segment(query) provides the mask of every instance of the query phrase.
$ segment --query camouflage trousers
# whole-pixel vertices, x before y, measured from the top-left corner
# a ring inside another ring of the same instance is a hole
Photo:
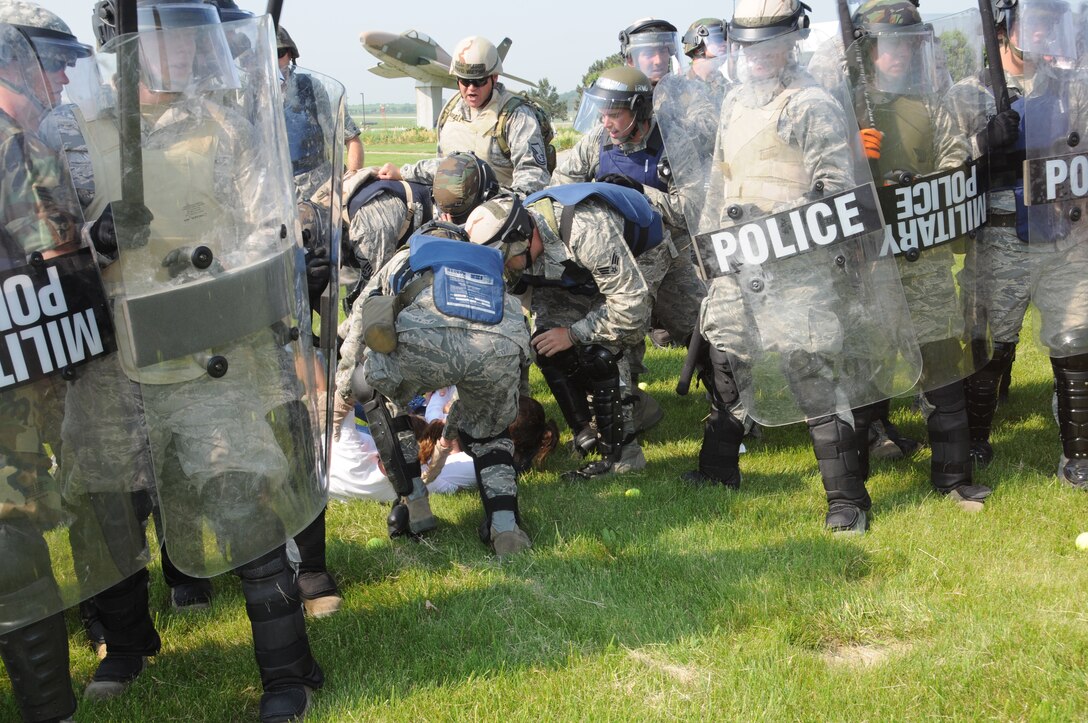
[[[1053,247],[1031,248],[1005,233],[1002,238],[977,242],[969,249],[962,274],[974,274],[978,280],[974,294],[967,298],[968,310],[978,324],[989,323],[994,342],[1018,343],[1028,305],[1032,302],[1039,311],[1038,341],[1050,356],[1061,357],[1088,352],[1088,240]]]
[[[457,386],[458,398],[452,406],[446,421],[447,427],[481,442],[469,442],[467,451],[474,457],[481,457],[494,451],[513,454],[513,442],[507,435],[501,436],[517,416],[519,382],[524,361],[521,347],[516,341],[490,332],[448,327],[435,327],[427,329],[416,328],[399,331],[397,348],[389,355],[366,350],[363,372],[368,383],[384,395],[394,405],[396,413],[403,413],[412,399],[418,394],[453,385]],[[482,490],[488,498],[516,494],[517,490],[513,467],[508,465],[491,465],[480,470]]]
[[[663,244],[640,255],[637,262],[653,299],[652,326],[666,330],[674,344],[684,345],[696,327],[702,302],[707,294],[706,283],[697,275],[692,259],[690,246],[677,250],[670,244]],[[645,353],[645,343],[640,339],[629,350],[632,373],[638,375],[646,372],[642,361]]]

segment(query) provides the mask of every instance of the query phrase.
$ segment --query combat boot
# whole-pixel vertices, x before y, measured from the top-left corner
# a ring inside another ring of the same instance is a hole
[[[325,520],[326,512],[324,508],[319,515],[301,532],[293,539],[298,550],[299,564],[298,585],[306,615],[316,618],[326,617],[337,612],[342,604],[342,597],[335,581],[327,569],[326,554],[326,527]]]
[[[636,434],[641,434],[653,428],[664,418],[665,413],[656,399],[641,389],[635,389],[633,415]]]
[[[528,549],[531,547],[531,541],[527,534],[519,527],[515,526],[513,530],[501,532],[492,527],[490,537],[492,546],[496,555],[500,560]]]
[[[120,694],[136,679],[146,666],[147,657],[158,653],[162,644],[150,616],[148,604],[148,571],[144,568],[94,597],[108,650],[84,692],[85,699],[98,700],[113,698]]]

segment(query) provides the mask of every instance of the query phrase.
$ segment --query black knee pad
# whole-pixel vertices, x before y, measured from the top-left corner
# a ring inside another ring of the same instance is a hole
[[[732,407],[739,398],[739,392],[726,353],[708,344],[705,346],[704,361],[699,364],[700,370],[700,377],[711,398],[712,407],[724,411]]]
[[[592,344],[580,347],[580,360],[583,368],[589,379],[594,382],[610,381],[615,378],[618,382],[618,355],[614,354],[603,346]]]

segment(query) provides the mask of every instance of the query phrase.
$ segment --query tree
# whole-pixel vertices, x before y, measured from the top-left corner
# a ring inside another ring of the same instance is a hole
[[[560,98],[556,88],[551,84],[547,78],[541,78],[537,87],[525,93],[525,95],[540,105],[547,113],[552,120],[567,120],[567,106]]]

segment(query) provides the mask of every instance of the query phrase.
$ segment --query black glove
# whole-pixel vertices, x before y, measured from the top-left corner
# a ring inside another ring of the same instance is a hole
[[[150,231],[149,226],[154,217],[144,204],[121,201],[116,201],[111,203],[91,227],[90,234],[95,249],[104,256],[116,257],[119,245],[122,249],[140,248],[148,243]],[[119,226],[122,230],[122,236],[119,240],[117,232]]]
[[[1011,108],[997,114],[989,119],[986,129],[978,134],[977,139],[980,150],[985,153],[991,150],[998,150],[1014,144],[1019,137],[1020,114]]]
[[[609,183],[638,191],[640,193],[644,193],[644,188],[643,184],[623,174],[615,173],[610,173],[596,180],[606,183]]]
[[[318,310],[321,296],[328,285],[331,277],[331,266],[325,249],[321,249],[306,254],[306,271],[309,297],[312,310]]]

